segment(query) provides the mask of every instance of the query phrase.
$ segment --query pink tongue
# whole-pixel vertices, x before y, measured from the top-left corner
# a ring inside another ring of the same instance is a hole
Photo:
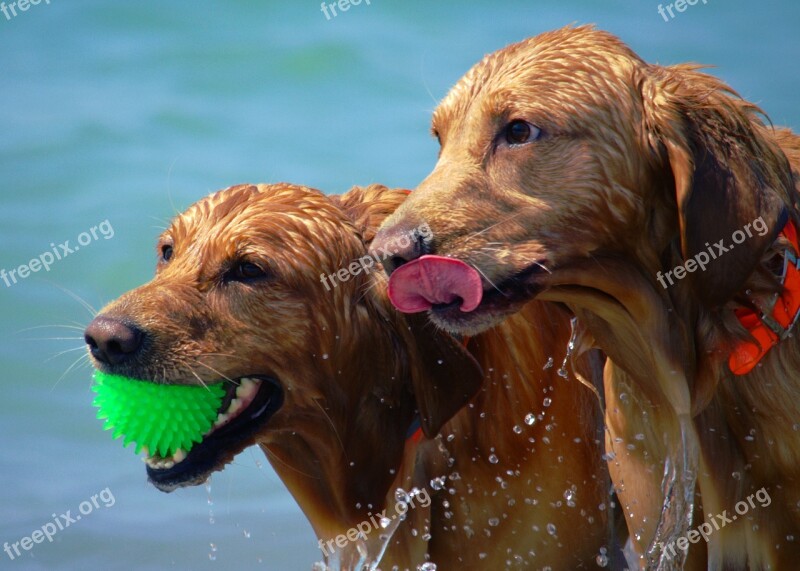
[[[462,301],[460,309],[464,312],[470,312],[478,306],[482,298],[483,289],[480,277],[477,271],[465,263],[456,259],[430,255],[426,255],[403,265],[392,273],[388,287],[388,294],[391,301],[398,310],[407,313],[423,312],[438,304],[449,304],[460,298]]]

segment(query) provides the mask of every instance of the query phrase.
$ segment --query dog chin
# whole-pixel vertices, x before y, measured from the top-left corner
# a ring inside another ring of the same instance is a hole
[[[473,312],[463,312],[459,309],[449,308],[441,310],[437,308],[430,310],[428,314],[429,320],[437,327],[453,335],[470,336],[475,336],[499,324],[505,319],[518,311],[522,304],[514,304],[504,308],[478,306]]]

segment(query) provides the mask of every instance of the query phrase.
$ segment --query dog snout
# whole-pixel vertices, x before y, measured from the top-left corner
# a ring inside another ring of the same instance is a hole
[[[422,256],[433,253],[433,240],[427,225],[416,221],[405,218],[380,230],[376,235],[371,247],[371,253],[381,259],[386,273],[390,275],[401,266]]]
[[[114,318],[100,315],[96,317],[89,325],[85,332],[85,340],[93,357],[105,365],[120,365],[130,360],[140,352],[145,336],[144,332],[133,324]]]

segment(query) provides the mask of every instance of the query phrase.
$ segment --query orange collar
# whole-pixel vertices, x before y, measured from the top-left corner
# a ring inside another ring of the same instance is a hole
[[[791,242],[794,252],[787,249],[783,251],[784,265],[781,279],[782,291],[775,294],[770,306],[759,315],[751,309],[739,308],[735,313],[740,322],[750,333],[757,342],[747,341],[738,342],[729,358],[729,366],[734,375],[743,375],[749,372],[757,365],[770,349],[788,336],[800,315],[800,261],[797,256],[800,252],[797,230],[792,221],[788,221],[779,234]]]

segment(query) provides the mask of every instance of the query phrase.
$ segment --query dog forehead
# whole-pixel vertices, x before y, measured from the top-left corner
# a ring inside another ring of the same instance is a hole
[[[224,232],[229,239],[232,234],[258,234],[261,238],[271,235],[288,237],[294,234],[301,234],[307,238],[315,234],[317,226],[331,226],[343,220],[342,214],[324,194],[314,189],[290,184],[237,185],[214,193],[196,202],[174,219],[168,233],[175,238],[192,238],[201,233],[215,233]]]
[[[434,113],[433,124],[436,131],[457,116],[466,116],[468,108],[492,110],[497,113],[508,111],[501,103],[513,102],[520,106],[528,102],[542,106],[560,101],[569,103],[582,99],[594,101],[597,97],[605,97],[618,91],[614,86],[624,87],[634,68],[647,64],[616,36],[589,26],[563,28],[542,34],[508,46],[486,56],[464,75],[441,102]],[[481,101],[484,105],[473,107],[475,101]]]

